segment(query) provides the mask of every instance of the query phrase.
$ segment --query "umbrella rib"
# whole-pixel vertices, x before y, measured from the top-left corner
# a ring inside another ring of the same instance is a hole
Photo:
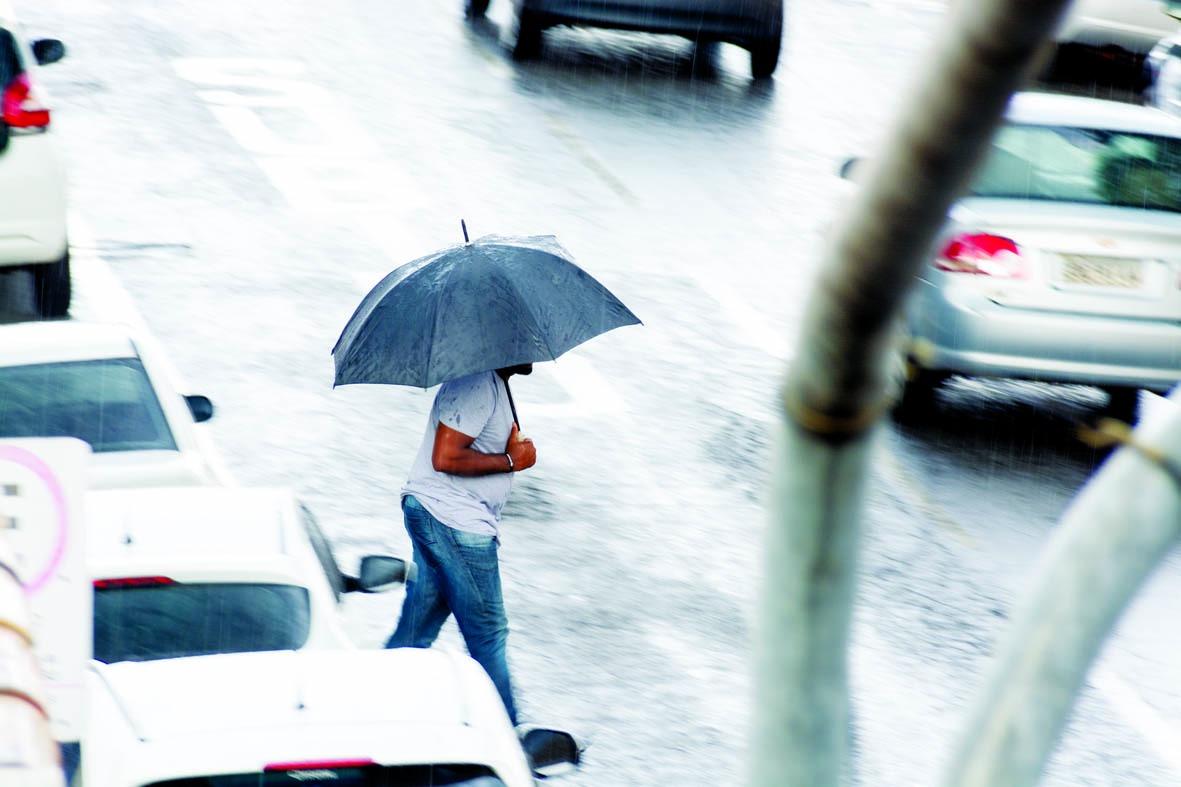
[[[431,378],[431,365],[433,361],[433,351],[435,344],[435,334],[437,333],[443,296],[436,300],[434,314],[432,320],[432,330],[428,347],[427,362],[425,368],[424,390],[428,388]],[[455,271],[456,265],[452,264],[446,271],[444,284],[439,290],[440,294],[445,294],[451,278]]]
[[[532,309],[531,304],[523,298],[522,294],[513,280],[505,275],[504,279],[513,291],[516,296],[516,300],[524,306],[526,313],[533,322],[537,335],[540,336],[543,343],[550,357],[550,360],[556,360],[556,357],[538,320]],[[481,248],[480,252],[487,260],[492,261]]]

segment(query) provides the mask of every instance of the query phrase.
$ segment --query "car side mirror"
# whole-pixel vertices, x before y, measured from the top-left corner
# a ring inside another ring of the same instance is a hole
[[[201,395],[186,395],[184,398],[195,422],[200,423],[210,420],[214,414],[214,406],[212,402],[208,397]]]
[[[63,59],[66,54],[66,47],[61,40],[49,38],[35,40],[31,42],[31,49],[37,64],[42,66],[55,63]]]
[[[845,160],[838,169],[838,175],[845,180],[854,180],[863,160],[857,157],[853,157]]]
[[[362,558],[358,576],[346,578],[345,587],[346,592],[378,593],[391,589],[394,585],[412,581],[416,579],[417,567],[413,562],[387,555],[368,555]]]
[[[564,731],[539,727],[531,727],[522,732],[520,738],[522,747],[528,759],[532,773],[537,777],[544,778],[565,774],[577,768],[581,759],[581,751],[574,736]]]

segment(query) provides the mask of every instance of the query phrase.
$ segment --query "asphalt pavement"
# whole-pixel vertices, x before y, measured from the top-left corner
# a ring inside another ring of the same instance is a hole
[[[461,217],[475,234],[555,234],[589,272],[615,292],[646,323],[599,338],[514,386],[524,431],[538,444],[539,465],[518,477],[503,526],[502,571],[510,622],[510,658],[526,719],[567,726],[590,742],[583,771],[562,781],[571,785],[739,784],[753,692],[749,666],[777,383],[784,373],[826,229],[839,207],[841,160],[872,149],[943,19],[943,2],[798,0],[789,3],[785,55],[774,82],[751,83],[745,53],[724,46],[703,61],[685,41],[627,34],[557,30],[539,63],[512,63],[510,7],[494,0],[488,21],[465,23],[460,2],[285,2],[45,0],[17,5],[30,33],[64,38],[69,58],[40,72],[53,97],[54,129],[69,162],[79,317],[145,321],[192,388],[217,402],[212,434],[240,483],[298,488],[348,561],[376,546],[407,552],[397,493],[422,435],[432,392],[378,387],[332,388],[331,346],[364,292],[393,266],[460,239]],[[871,497],[853,648],[855,782],[898,785],[930,783],[1041,547],[1074,493],[1101,459],[1069,437],[1069,424],[1103,404],[1095,391],[958,383],[947,391],[931,424],[882,432]],[[1181,668],[1176,627],[1166,626],[1181,584],[1181,566],[1173,559],[1148,586],[1105,652],[1045,780],[1052,785],[1165,785],[1181,783]],[[399,595],[349,599],[349,628],[360,645],[377,647],[395,624]],[[452,624],[444,644],[461,646]]]

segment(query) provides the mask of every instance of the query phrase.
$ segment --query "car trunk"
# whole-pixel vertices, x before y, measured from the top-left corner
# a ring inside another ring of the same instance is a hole
[[[1106,206],[983,199],[968,199],[954,217],[962,226],[1011,238],[1019,246],[1030,267],[1030,279],[1019,286],[998,287],[989,295],[996,304],[1010,308],[1083,315],[1181,322],[1181,214]]]

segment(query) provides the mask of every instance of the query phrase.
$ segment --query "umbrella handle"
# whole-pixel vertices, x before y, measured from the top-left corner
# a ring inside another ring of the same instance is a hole
[[[509,384],[507,379],[502,378],[509,401],[514,423],[520,430],[520,426],[514,401]]]

